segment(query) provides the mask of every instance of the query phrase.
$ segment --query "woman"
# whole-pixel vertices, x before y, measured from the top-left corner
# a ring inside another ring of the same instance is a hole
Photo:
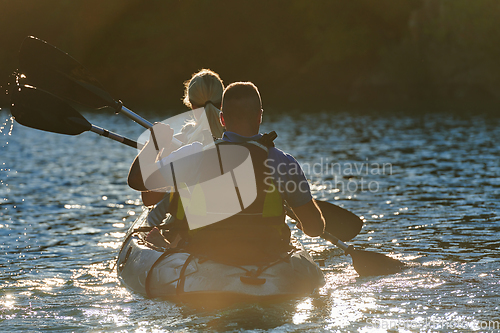
[[[224,90],[224,85],[218,74],[208,69],[203,69],[193,75],[190,80],[184,83],[185,89],[183,102],[185,105],[193,110],[198,109],[203,107],[213,136],[216,138],[221,138],[224,131],[219,118],[222,99],[222,95]],[[185,125],[181,133],[181,135],[185,132],[189,133],[191,131],[196,129],[196,118],[195,120]],[[187,143],[195,141],[195,138],[189,139],[186,136],[178,138],[183,142]],[[195,112],[195,117],[199,116]]]
[[[189,144],[196,141],[203,142],[207,139],[207,131],[203,131],[202,120],[200,117],[204,110],[211,134],[215,138],[221,138],[224,131],[219,119],[223,90],[224,92],[224,85],[218,74],[208,69],[203,69],[192,75],[191,79],[184,83],[184,94],[183,103],[188,107],[194,111],[194,118],[186,123],[178,134],[173,136],[184,144]],[[151,206],[163,199],[165,193],[159,192],[147,191],[141,193],[144,206]],[[171,147],[166,151],[162,152],[163,157],[180,147],[171,143]]]

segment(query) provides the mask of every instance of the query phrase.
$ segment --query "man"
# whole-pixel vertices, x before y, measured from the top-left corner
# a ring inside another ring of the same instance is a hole
[[[324,232],[325,224],[322,214],[311,195],[308,183],[298,163],[292,156],[275,148],[272,139],[259,133],[263,110],[260,95],[256,86],[249,82],[238,82],[230,85],[224,90],[220,120],[226,130],[221,141],[216,143],[220,159],[221,151],[225,145],[245,146],[251,154],[257,191],[255,201],[248,206],[243,207],[239,213],[212,224],[191,231],[187,248],[193,252],[221,259],[248,263],[261,260],[269,260],[288,246],[290,233],[285,221],[284,200],[298,217],[297,226],[311,237],[319,236]],[[151,185],[159,187],[177,185],[175,178],[180,178],[184,175],[202,174],[211,167],[200,143],[181,148],[162,160],[164,170],[169,171],[162,174],[163,180],[150,176],[145,182],[142,178],[141,169],[152,167],[139,162],[140,158],[136,158],[129,174],[129,186],[140,191],[151,190]],[[167,166],[171,161],[191,155],[189,162],[183,162],[183,167],[171,172]],[[173,133],[168,126],[161,124],[164,128],[161,141],[168,147]],[[220,200],[227,193],[221,190],[215,199]],[[236,192],[240,201],[244,193],[239,193],[237,188]],[[210,201],[213,196],[205,195],[204,200]],[[177,211],[178,219],[187,218]],[[212,207],[208,204],[205,210],[210,211]],[[147,146],[143,150],[153,150]]]
[[[283,198],[293,210],[300,220],[298,226],[308,235],[312,237],[319,236],[324,232],[324,221],[321,212],[315,203],[310,192],[309,186],[297,162],[292,156],[272,147],[269,151],[268,160],[264,163],[271,169],[272,175],[279,187],[280,192]],[[228,86],[223,95],[221,123],[227,128],[222,140],[238,143],[255,140],[259,140],[262,136],[259,132],[263,112],[260,94],[256,86],[248,82],[238,82]]]

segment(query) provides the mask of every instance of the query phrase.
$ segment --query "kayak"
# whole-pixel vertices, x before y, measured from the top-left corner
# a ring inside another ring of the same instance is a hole
[[[159,298],[197,305],[222,305],[241,302],[279,301],[309,294],[325,284],[325,280],[321,270],[301,244],[292,238],[292,250],[281,254],[278,259],[264,264],[244,266],[225,264],[191,254],[181,249],[167,249],[149,242],[146,237],[153,227],[159,223],[151,220],[150,210],[145,209],[128,230],[117,260],[117,272],[121,283],[131,290],[150,298]]]

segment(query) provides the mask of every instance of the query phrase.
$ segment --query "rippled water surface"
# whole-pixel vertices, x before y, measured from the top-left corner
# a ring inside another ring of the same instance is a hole
[[[90,133],[72,137],[29,129],[12,122],[7,110],[0,113],[0,331],[118,331],[250,331],[292,332],[313,331],[366,332],[500,331],[500,209],[500,120],[493,118],[458,118],[445,115],[376,117],[344,114],[319,114],[297,117],[285,116],[265,123],[262,129],[278,131],[277,145],[295,156],[307,171],[316,197],[347,208],[366,220],[363,230],[351,243],[358,247],[390,255],[411,264],[411,268],[391,276],[359,278],[352,267],[350,258],[325,241],[308,238],[298,231],[293,232],[317,259],[323,259],[327,283],[317,294],[273,305],[249,304],[214,310],[194,309],[164,301],[146,299],[120,286],[112,266],[125,232],[141,209],[140,196],[126,185],[127,170],[135,154],[135,150]],[[89,121],[134,138],[143,131],[140,126],[119,116],[88,114]]]

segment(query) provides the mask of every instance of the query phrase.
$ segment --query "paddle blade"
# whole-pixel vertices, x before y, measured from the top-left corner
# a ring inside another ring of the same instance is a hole
[[[66,53],[46,42],[37,38],[31,36],[25,38],[22,44],[19,52],[20,74],[24,74],[26,78],[24,82],[50,92],[61,97],[91,108],[101,108],[107,106],[117,108],[117,102],[108,94],[97,80],[91,76],[83,66],[76,60]]]
[[[355,250],[348,251],[352,259],[354,268],[360,276],[371,276],[393,274],[401,271],[405,266],[402,262],[379,253],[361,250]]]
[[[343,241],[348,241],[358,235],[362,228],[363,222],[360,218],[353,213],[347,210],[326,201],[315,201],[321,210],[326,223],[325,230],[326,231]]]
[[[41,90],[28,86],[20,86],[12,92],[12,97],[11,114],[17,122],[25,126],[45,131],[69,135],[78,135],[85,131],[90,130],[91,124],[79,113],[64,101],[55,96]]]

